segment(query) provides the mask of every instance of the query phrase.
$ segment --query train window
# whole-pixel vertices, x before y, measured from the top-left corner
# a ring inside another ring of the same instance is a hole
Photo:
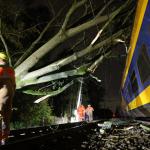
[[[145,82],[149,80],[147,79],[150,79],[150,59],[147,52],[147,48],[145,44],[143,44],[140,50],[140,52],[137,62],[139,72],[142,84],[143,83]]]
[[[125,87],[124,92],[125,99],[128,100],[128,94],[127,91],[128,93],[127,87]]]
[[[132,96],[132,90],[130,84],[128,84],[128,93],[131,98]]]
[[[134,94],[136,93],[138,89],[138,85],[137,80],[135,75],[135,71],[133,71],[130,79],[132,90]]]

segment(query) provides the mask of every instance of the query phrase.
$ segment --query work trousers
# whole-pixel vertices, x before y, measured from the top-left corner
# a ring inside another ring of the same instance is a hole
[[[0,140],[4,138],[7,138],[9,134],[10,128],[10,120],[12,112],[12,100],[15,92],[15,88],[13,83],[11,79],[7,78],[1,79],[0,77],[0,113],[3,120],[3,127],[4,125],[3,131],[1,127],[0,131],[1,129],[1,135]]]

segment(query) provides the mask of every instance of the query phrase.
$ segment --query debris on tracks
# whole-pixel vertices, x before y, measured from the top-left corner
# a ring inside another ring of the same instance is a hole
[[[82,149],[97,150],[150,150],[150,127],[143,124],[135,121],[115,120],[110,120],[112,121],[107,121],[102,123],[98,123],[97,126],[97,128],[92,131],[94,132],[88,135],[87,134],[88,143],[86,140],[86,144],[82,143]]]

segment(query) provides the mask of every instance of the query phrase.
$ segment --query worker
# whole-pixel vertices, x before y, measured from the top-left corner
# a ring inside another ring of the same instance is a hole
[[[4,145],[6,140],[8,137],[10,130],[10,120],[12,112],[12,101],[15,91],[16,86],[15,81],[15,73],[13,68],[8,65],[8,60],[6,54],[2,52],[0,52],[0,139],[1,145]]]
[[[86,109],[85,112],[87,117],[87,121],[92,121],[93,119],[93,111],[94,111],[93,107],[89,104]]]
[[[79,105],[78,109],[77,107],[78,120],[79,121],[84,121],[85,117],[85,107],[83,105]]]

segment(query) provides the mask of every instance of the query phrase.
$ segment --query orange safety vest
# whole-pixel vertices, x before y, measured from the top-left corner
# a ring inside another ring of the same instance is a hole
[[[84,106],[79,106],[79,109],[78,107],[77,111],[80,117],[84,117],[85,110]]]

